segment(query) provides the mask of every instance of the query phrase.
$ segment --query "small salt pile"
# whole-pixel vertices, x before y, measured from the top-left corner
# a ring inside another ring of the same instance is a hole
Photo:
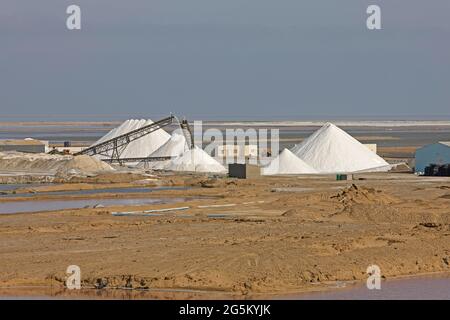
[[[262,175],[277,175],[300,174],[313,174],[318,172],[295,155],[289,149],[284,149],[276,158],[271,161],[267,167],[262,168]]]
[[[169,140],[168,140],[160,147],[156,151],[149,155],[149,157],[179,157],[184,153],[189,150],[186,140],[183,134],[181,134],[176,131],[174,131],[171,136]],[[154,161],[146,163],[142,163],[138,164],[138,167],[144,167],[148,169],[160,170],[164,168],[169,165],[171,160],[163,160],[159,161]]]
[[[188,150],[181,156],[171,160],[169,162],[164,168],[165,170],[176,171],[199,172],[221,173],[225,173],[226,169],[217,161],[210,156],[203,150],[196,146],[192,150]]]
[[[74,157],[70,160],[66,162],[58,169],[57,174],[58,176],[62,176],[78,174],[88,174],[104,172],[113,171],[115,170],[108,164],[100,160],[90,156],[86,155],[80,155]]]
[[[185,139],[184,135],[180,134],[176,132],[173,132],[169,140],[166,141],[162,146],[158,148],[155,152],[151,153],[150,157],[165,157],[169,156],[173,157],[180,156],[189,149]]]

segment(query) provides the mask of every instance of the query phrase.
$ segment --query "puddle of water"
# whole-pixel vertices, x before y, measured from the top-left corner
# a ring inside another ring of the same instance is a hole
[[[40,193],[20,193],[12,194],[0,195],[0,198],[17,197],[33,197],[37,195],[41,196],[44,195],[85,195],[98,194],[113,193],[117,194],[140,193],[151,192],[155,191],[174,190],[187,190],[187,187],[157,187],[153,188],[147,187],[134,187],[130,188],[114,188],[82,190],[66,191],[38,192]],[[23,185],[26,187],[33,187],[30,185]]]
[[[272,192],[304,192],[308,191],[315,190],[314,188],[302,187],[288,187],[286,188],[274,188],[273,187]]]
[[[225,218],[229,217],[233,218],[235,216],[231,214],[207,214],[207,217],[210,218]]]
[[[37,299],[42,300],[84,299],[95,300],[100,299],[135,300],[139,299],[152,300],[156,299],[161,300],[176,300],[221,299],[237,299],[239,296],[224,292],[174,289],[135,290],[119,289],[105,289],[101,290],[89,289],[73,290],[44,287],[23,287],[21,288],[0,288],[0,300],[33,300]]]
[[[381,290],[369,290],[364,286],[353,286],[332,291],[324,292],[306,293],[294,295],[276,296],[264,296],[258,295],[245,297],[245,299],[272,300],[270,299],[297,300],[372,300],[376,299],[381,300],[398,300],[402,299],[419,300],[445,300],[450,299],[450,278],[416,278],[412,279],[392,280],[382,282]],[[137,290],[77,290],[57,289],[31,287],[29,288],[4,288],[0,289],[0,299],[116,299],[224,299],[244,299],[241,296],[223,292],[208,292],[184,290],[147,290],[143,291]]]
[[[426,299],[446,300],[450,299],[450,277],[446,278],[420,278],[382,281],[381,290],[369,290],[365,285],[351,286],[344,288],[331,291],[323,292],[306,293],[281,297],[281,299],[318,300],[404,300],[428,300]]]
[[[54,185],[56,184],[46,184],[42,183],[44,184],[0,184],[0,191],[10,191],[15,190],[21,188],[29,188],[45,186]],[[5,195],[0,195],[1,196],[7,196]]]
[[[106,207],[119,205],[130,206],[134,206],[152,204],[166,204],[186,201],[188,199],[182,198],[161,198],[157,199],[147,198],[136,198],[132,199],[91,199],[69,200],[49,200],[35,201],[31,200],[27,201],[20,201],[0,203],[0,214],[29,213],[43,211],[53,211],[67,209],[77,209],[100,204]]]

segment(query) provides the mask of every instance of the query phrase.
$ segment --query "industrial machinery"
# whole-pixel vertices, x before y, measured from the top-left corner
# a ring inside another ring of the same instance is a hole
[[[110,163],[117,163],[121,164],[126,163],[147,162],[169,160],[173,157],[168,156],[166,157],[151,157],[129,158],[122,158],[121,155],[130,143],[166,126],[171,125],[176,120],[180,126],[189,148],[191,150],[194,146],[194,141],[192,133],[187,120],[183,120],[180,123],[175,116],[171,114],[170,116],[137,129],[100,143],[85,149],[75,154],[76,155],[90,155],[88,156],[101,155],[107,157],[101,160]]]

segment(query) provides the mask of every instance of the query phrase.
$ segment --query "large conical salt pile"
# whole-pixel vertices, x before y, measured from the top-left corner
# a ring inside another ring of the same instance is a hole
[[[203,150],[195,145],[194,149],[186,151],[182,156],[176,158],[169,161],[168,165],[164,167],[165,170],[176,171],[199,172],[224,173],[227,171],[219,162],[214,159]]]
[[[390,169],[389,165],[386,161],[341,129],[331,123],[327,123],[300,144],[295,146],[291,151],[300,158],[320,173],[348,173],[360,171],[386,171]]]
[[[262,168],[262,175],[273,175],[296,174],[313,174],[318,172],[295,155],[289,149],[284,149],[275,159],[271,161],[267,167]]]
[[[171,137],[168,133],[162,129],[158,129],[150,134],[131,142],[122,153],[119,157],[124,158],[146,157],[155,151],[165,143]],[[112,139],[121,135],[140,128],[149,125],[154,121],[141,119],[142,120],[128,120],[124,122],[118,127],[113,129],[97,141],[93,145]],[[99,157],[103,158],[105,157],[101,156]]]

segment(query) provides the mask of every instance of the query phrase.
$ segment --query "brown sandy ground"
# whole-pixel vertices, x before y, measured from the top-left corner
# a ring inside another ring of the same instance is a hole
[[[411,146],[399,147],[395,146],[397,147],[378,147],[377,153],[384,158],[398,158],[413,159],[417,148],[416,146]]]
[[[63,288],[67,265],[80,265],[83,287],[111,288],[204,290],[239,295],[272,294],[316,290],[336,281],[362,281],[367,278],[366,269],[371,264],[379,265],[384,278],[439,272],[450,272],[450,179],[418,177],[408,174],[381,173],[357,175],[354,181],[335,181],[331,176],[303,177],[276,177],[248,180],[240,180],[187,175],[181,176],[161,176],[157,185],[183,185],[196,187],[188,190],[170,190],[153,192],[145,195],[158,198],[173,197],[193,197],[182,203],[142,206],[138,210],[188,206],[188,210],[165,213],[161,216],[113,216],[111,212],[137,210],[137,207],[124,207],[70,210],[29,214],[0,215],[0,287],[37,286]],[[112,177],[97,177],[96,181],[80,181],[51,188],[59,190],[114,186]],[[130,186],[142,177],[137,176],[132,179],[118,179],[117,185]],[[39,193],[48,189],[34,190],[36,199],[40,198]],[[141,193],[121,197],[142,197]]]

